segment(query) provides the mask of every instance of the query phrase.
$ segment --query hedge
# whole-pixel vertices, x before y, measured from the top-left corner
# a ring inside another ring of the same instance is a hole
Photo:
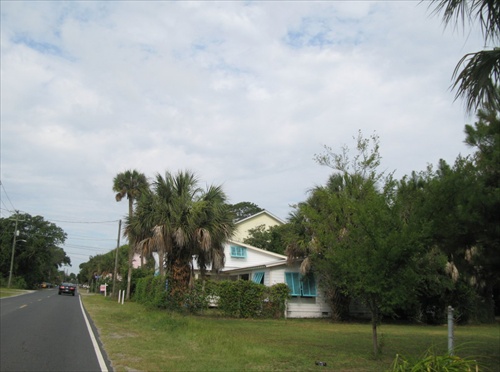
[[[173,294],[169,289],[169,276],[148,276],[137,280],[134,296],[134,300],[147,306],[183,312],[200,313],[215,305],[225,316],[240,318],[280,318],[284,317],[286,302],[289,297],[289,289],[287,285],[282,283],[269,287],[249,281],[240,280],[234,281],[225,281],[197,280],[191,289],[182,294]]]

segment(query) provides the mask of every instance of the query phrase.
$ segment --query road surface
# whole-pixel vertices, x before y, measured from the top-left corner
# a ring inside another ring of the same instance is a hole
[[[97,371],[111,371],[109,363],[97,342],[92,329],[88,326],[89,320],[83,309],[78,292],[75,296],[67,295],[58,295],[57,289],[43,289],[19,296],[0,299],[0,371],[84,371],[88,372]]]

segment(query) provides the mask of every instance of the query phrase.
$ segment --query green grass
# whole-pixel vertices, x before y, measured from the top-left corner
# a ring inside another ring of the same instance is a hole
[[[32,291],[18,289],[8,288],[0,288],[0,298],[14,296],[31,292]]]
[[[396,354],[415,359],[422,357],[431,346],[437,353],[447,353],[447,326],[391,325],[381,325],[379,336],[384,344],[382,355],[376,359],[372,357],[371,328],[369,324],[353,323],[336,324],[325,320],[245,320],[208,316],[185,316],[164,311],[147,309],[136,303],[131,302],[120,305],[114,300],[97,295],[82,295],[83,302],[100,332],[100,337],[116,371],[230,371],[241,370],[264,371],[310,371],[314,370],[329,371],[382,371],[390,369]],[[490,325],[456,327],[455,331],[456,345],[460,345],[458,353],[465,357],[472,357],[478,360],[485,370],[497,371],[500,364],[500,329],[498,324]],[[323,361],[327,363],[326,367],[315,366],[315,361]]]

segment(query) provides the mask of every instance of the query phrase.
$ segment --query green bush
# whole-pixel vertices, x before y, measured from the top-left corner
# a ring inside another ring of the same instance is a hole
[[[218,307],[226,316],[241,318],[250,318],[260,316],[262,311],[264,286],[250,281],[238,280],[236,281],[226,281],[220,282],[218,296],[219,296]]]
[[[284,316],[285,304],[289,296],[289,290],[287,285],[283,283],[269,287],[249,281],[240,280],[236,281],[223,281],[218,284],[218,290],[217,294],[219,298],[218,305],[219,309],[227,316],[242,318],[255,318],[259,317],[274,318],[280,318]]]
[[[265,287],[265,295],[262,316],[268,318],[280,318],[284,317],[285,313],[286,306],[286,302],[290,295],[290,290],[288,286],[284,283],[279,283],[269,287]]]
[[[398,354],[395,359],[390,370],[393,372],[439,372],[443,371],[452,372],[459,372],[478,371],[480,370],[477,361],[469,358],[462,358],[451,354],[438,355],[430,348],[420,360],[410,361]]]
[[[183,302],[185,309],[191,313],[196,313],[201,312],[207,309],[210,305],[210,301],[215,295],[216,286],[215,282],[207,281],[197,280],[194,285],[192,289],[186,293]]]
[[[255,318],[259,317],[274,318],[284,317],[285,305],[289,295],[289,290],[287,285],[283,283],[269,287],[249,281],[207,281],[197,280],[191,289],[183,293],[177,291],[173,292],[169,286],[169,276],[148,276],[137,279],[132,299],[147,306],[175,311],[194,313],[199,313],[207,310],[213,302],[225,316],[241,318]]]
[[[10,287],[14,289],[28,289],[27,283],[26,282],[24,278],[20,276],[12,276],[11,282],[11,286]],[[0,277],[0,287],[7,287],[8,283],[8,278],[6,277],[7,278]]]
[[[150,307],[161,308],[167,308],[167,301],[166,280],[167,280],[165,276],[156,276],[151,275],[137,279],[135,287],[135,291],[133,295],[133,299],[138,302]]]

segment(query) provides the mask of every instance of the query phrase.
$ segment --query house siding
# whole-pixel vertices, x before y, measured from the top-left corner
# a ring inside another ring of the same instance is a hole
[[[264,225],[266,226],[266,229],[270,227],[283,224],[283,222],[269,214],[265,212],[264,213],[260,213],[238,222],[237,222],[235,231],[232,239],[241,242],[249,236],[249,230],[253,229],[259,226]]]
[[[318,282],[316,279],[317,297],[292,297],[288,300],[285,314],[287,318],[314,318],[329,317],[331,314],[331,310],[329,306],[326,302],[323,294],[318,286]],[[285,272],[299,272],[299,268],[298,265],[291,267],[284,266],[284,267],[275,268],[270,275],[271,286],[278,283],[286,283],[285,278]]]
[[[250,267],[259,265],[263,263],[269,263],[282,261],[284,259],[279,257],[270,255],[266,252],[262,252],[252,249],[246,249],[246,257],[241,258],[237,257],[231,257],[231,245],[238,245],[242,247],[246,247],[243,245],[236,243],[226,244],[224,250],[226,259],[224,271],[229,270],[237,269],[246,267]]]

